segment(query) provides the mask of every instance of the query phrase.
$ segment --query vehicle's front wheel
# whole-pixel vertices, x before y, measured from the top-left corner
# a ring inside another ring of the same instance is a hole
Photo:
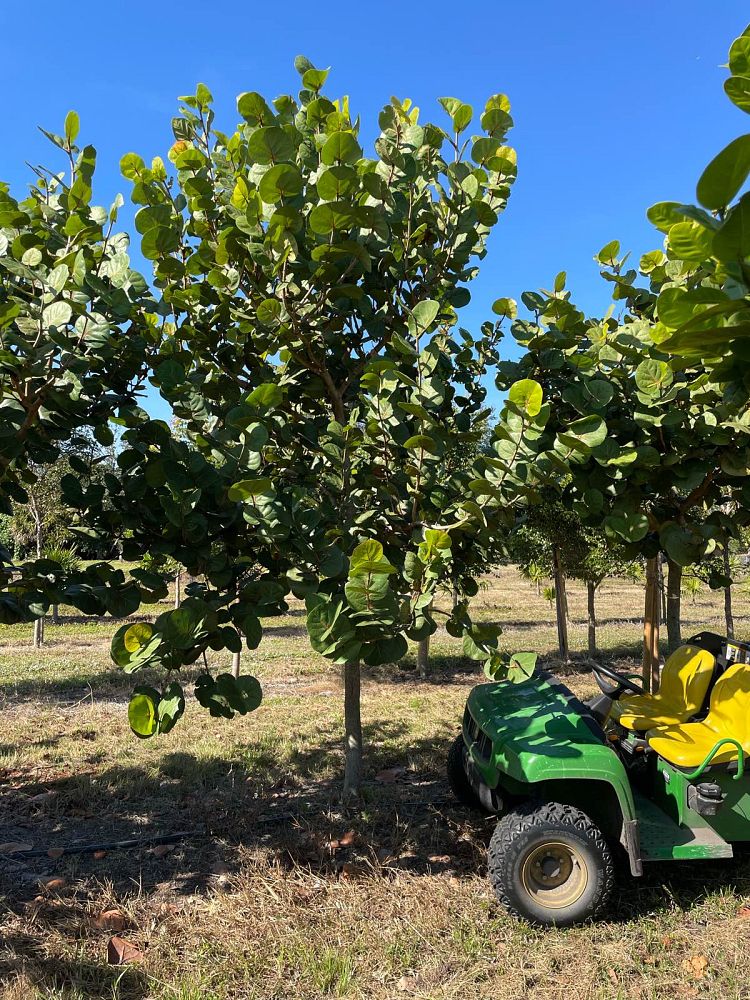
[[[451,789],[460,802],[471,808],[486,812],[478,796],[470,784],[464,768],[464,762],[465,746],[462,734],[459,734],[451,745],[447,760],[447,777]]]
[[[541,926],[568,926],[582,922],[598,913],[607,901],[613,885],[614,867],[610,850],[600,830],[584,812],[572,806],[554,802],[526,802],[505,815],[498,823],[491,839],[489,850],[489,874],[497,899],[513,914]]]

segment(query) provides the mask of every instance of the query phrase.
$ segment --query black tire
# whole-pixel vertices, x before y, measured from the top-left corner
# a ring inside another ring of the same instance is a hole
[[[470,784],[464,769],[464,762],[465,746],[462,734],[459,734],[451,745],[447,760],[447,778],[452,791],[459,801],[470,808],[486,812],[477,795]]]
[[[568,926],[582,922],[597,915],[607,902],[613,886],[614,866],[611,852],[600,830],[584,812],[572,806],[554,802],[541,803],[532,801],[519,805],[499,821],[491,838],[488,858],[490,879],[498,900],[509,912],[538,926]]]

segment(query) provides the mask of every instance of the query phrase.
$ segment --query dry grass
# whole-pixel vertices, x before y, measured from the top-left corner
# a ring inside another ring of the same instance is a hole
[[[9,998],[212,1000],[344,997],[389,1000],[403,996],[436,1000],[701,997],[750,998],[745,962],[750,928],[741,908],[750,896],[750,865],[745,858],[725,863],[666,866],[637,881],[623,877],[607,920],[571,931],[537,932],[509,918],[495,905],[485,877],[484,858],[492,821],[471,816],[452,803],[443,778],[444,760],[469,690],[480,678],[449,636],[440,633],[433,642],[434,678],[417,681],[412,658],[368,674],[362,691],[368,753],[363,809],[345,814],[336,803],[341,764],[341,699],[338,672],[309,651],[297,607],[273,624],[261,648],[246,664],[262,678],[267,700],[254,716],[232,721],[210,720],[196,707],[170,736],[143,744],[130,735],[123,712],[130,681],[110,667],[106,650],[113,623],[70,622],[48,630],[48,647],[34,652],[27,626],[0,630],[0,840],[26,840],[41,853],[0,862],[0,995]],[[538,649],[554,664],[555,627],[550,607],[510,568],[491,578],[474,602],[479,617],[504,623],[507,649]],[[600,644],[612,662],[626,662],[638,649],[641,593],[635,585],[614,580],[600,595]],[[110,907],[124,913],[124,936],[143,952],[143,962],[122,968],[106,964],[108,930],[97,927],[96,917]],[[150,845],[94,856],[91,850],[49,858],[47,848],[104,843],[191,830],[166,854]],[[686,607],[686,634],[706,626],[722,631],[721,598],[706,591]],[[573,586],[570,597],[572,649],[585,648],[585,593]],[[593,689],[589,675],[568,670],[568,682],[582,695]],[[738,595],[737,633],[746,636],[750,604]],[[52,877],[66,880],[57,889],[45,886]]]

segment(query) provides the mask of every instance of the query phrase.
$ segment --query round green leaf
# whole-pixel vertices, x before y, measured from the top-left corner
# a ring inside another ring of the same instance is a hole
[[[681,207],[679,202],[659,202],[652,206],[647,211],[647,217],[656,228],[666,233],[675,224],[683,220],[684,216],[677,210]]]
[[[294,158],[296,150],[293,142],[287,131],[279,126],[272,125],[256,129],[251,135],[248,141],[248,154],[253,161],[260,164],[275,163],[282,161],[288,161]]]
[[[184,712],[185,706],[184,692],[180,684],[176,681],[169,684],[157,702],[158,729],[159,733],[164,734],[171,730]]]
[[[711,257],[713,233],[699,223],[691,220],[686,220],[673,225],[668,232],[669,247],[675,256],[689,262],[703,262]]]
[[[247,446],[251,451],[258,452],[265,446],[269,439],[269,435],[267,430],[264,425],[256,422],[249,425],[244,432],[244,439]]]
[[[247,92],[238,96],[237,101],[237,108],[239,113],[246,121],[252,125],[263,125],[270,122],[274,119],[274,115],[262,95],[256,92]]]
[[[576,420],[569,424],[564,435],[560,435],[561,439],[564,437],[567,443],[577,442],[587,449],[598,447],[607,437],[607,426],[603,419],[596,415],[590,415]]]
[[[156,260],[160,257],[174,253],[180,246],[180,234],[173,229],[165,227],[158,228],[154,227],[146,232],[141,241],[141,251],[146,259]]]
[[[321,70],[311,67],[304,72],[302,79],[303,87],[316,92],[320,90],[324,84],[328,76],[330,69]]]
[[[658,396],[662,391],[670,386],[673,380],[673,372],[664,360],[648,359],[639,364],[635,373],[635,379],[638,389],[647,396]]]
[[[140,738],[149,738],[157,732],[158,726],[157,708],[160,696],[157,690],[150,688],[139,688],[130,701],[128,707],[128,721],[132,731]]]
[[[431,299],[426,299],[417,303],[412,310],[411,316],[416,327],[419,333],[425,332],[430,327],[437,317],[440,307],[439,302]]]
[[[724,88],[727,95],[734,104],[746,113],[750,113],[750,78],[741,76],[734,76],[727,79],[724,84]]]
[[[515,300],[511,298],[504,297],[498,299],[493,303],[492,310],[495,314],[505,318],[514,319],[517,315],[517,304]]]
[[[258,477],[260,478],[247,479],[234,484],[228,489],[228,496],[230,500],[235,501],[247,500],[255,497],[270,493],[272,489],[272,483],[270,479],[265,477]]]
[[[340,131],[332,134],[323,145],[321,152],[321,159],[324,164],[328,165],[352,163],[360,159],[362,155],[362,150],[352,132]]]
[[[286,163],[278,163],[264,174],[259,183],[258,190],[263,201],[268,204],[275,204],[286,197],[294,197],[302,191],[303,185],[302,175],[296,166]]]
[[[605,532],[612,534],[632,543],[640,541],[647,535],[649,525],[647,516],[639,512],[624,512],[610,515],[604,519]]]
[[[354,207],[344,202],[328,202],[317,205],[311,212],[309,218],[310,229],[317,234],[325,236],[334,233],[349,230],[357,225],[357,216]]]
[[[707,541],[699,534],[675,522],[667,522],[662,527],[659,533],[659,540],[670,559],[682,566],[687,566],[701,559]]]
[[[79,116],[74,110],[70,110],[66,116],[64,124],[64,131],[66,140],[69,146],[74,143],[79,133],[80,127],[80,121]]]
[[[39,249],[35,247],[32,247],[24,252],[21,259],[22,264],[32,268],[37,266],[42,260],[43,255]]]
[[[750,172],[750,134],[746,134],[732,141],[710,162],[699,179],[697,187],[697,196],[700,203],[712,211],[727,207],[745,182]]]
[[[750,76],[750,35],[744,34],[734,40],[730,48],[728,61],[729,67],[733,75],[744,77]]]
[[[359,184],[358,175],[352,167],[345,165],[330,166],[321,173],[316,185],[319,196],[326,201],[336,201],[350,194],[358,188]]]
[[[508,395],[509,401],[524,411],[527,415],[532,417],[538,415],[542,407],[543,401],[543,393],[541,385],[532,379],[524,379],[516,382],[511,386]]]
[[[72,314],[72,309],[69,303],[65,301],[56,301],[45,307],[43,311],[43,322],[46,327],[50,327],[54,326],[59,328],[64,326],[70,321]]]
[[[258,321],[262,324],[268,326],[273,326],[280,316],[282,307],[281,302],[277,299],[269,298],[264,300],[258,305],[256,313]]]

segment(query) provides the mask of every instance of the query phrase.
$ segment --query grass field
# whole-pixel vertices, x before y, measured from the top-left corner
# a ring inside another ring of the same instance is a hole
[[[362,810],[342,812],[337,801],[342,765],[340,680],[337,670],[309,650],[299,607],[271,623],[261,648],[244,659],[264,684],[265,702],[257,714],[233,721],[213,720],[193,703],[173,734],[143,743],[131,735],[124,715],[131,681],[111,666],[107,650],[114,623],[68,618],[48,629],[45,649],[33,650],[29,626],[0,628],[0,841],[32,844],[35,853],[0,853],[0,996],[13,1000],[32,998],[157,998],[161,1000],[225,1000],[340,997],[487,1000],[699,997],[750,998],[750,855],[724,863],[663,866],[638,881],[623,877],[605,921],[570,931],[538,931],[511,919],[496,905],[486,879],[485,852],[493,822],[468,813],[452,801],[443,775],[447,748],[456,733],[467,693],[481,678],[447,633],[433,638],[433,676],[422,682],[415,675],[413,653],[397,666],[368,671],[362,687],[367,759]],[[555,624],[550,606],[510,567],[488,578],[473,606],[478,618],[503,624],[506,649],[537,649],[555,670]],[[600,644],[610,663],[630,665],[638,654],[642,592],[636,584],[611,580],[599,595]],[[706,590],[684,605],[684,635],[708,626],[722,632],[721,596]],[[585,591],[570,586],[571,649],[586,646]],[[135,947],[139,961],[121,967],[107,962],[108,941],[115,931]],[[585,696],[595,687],[580,658],[565,670],[570,687]],[[750,600],[736,593],[736,634],[750,636]],[[153,840],[135,849],[116,850],[112,845],[129,838]],[[174,844],[158,840],[181,833]]]

